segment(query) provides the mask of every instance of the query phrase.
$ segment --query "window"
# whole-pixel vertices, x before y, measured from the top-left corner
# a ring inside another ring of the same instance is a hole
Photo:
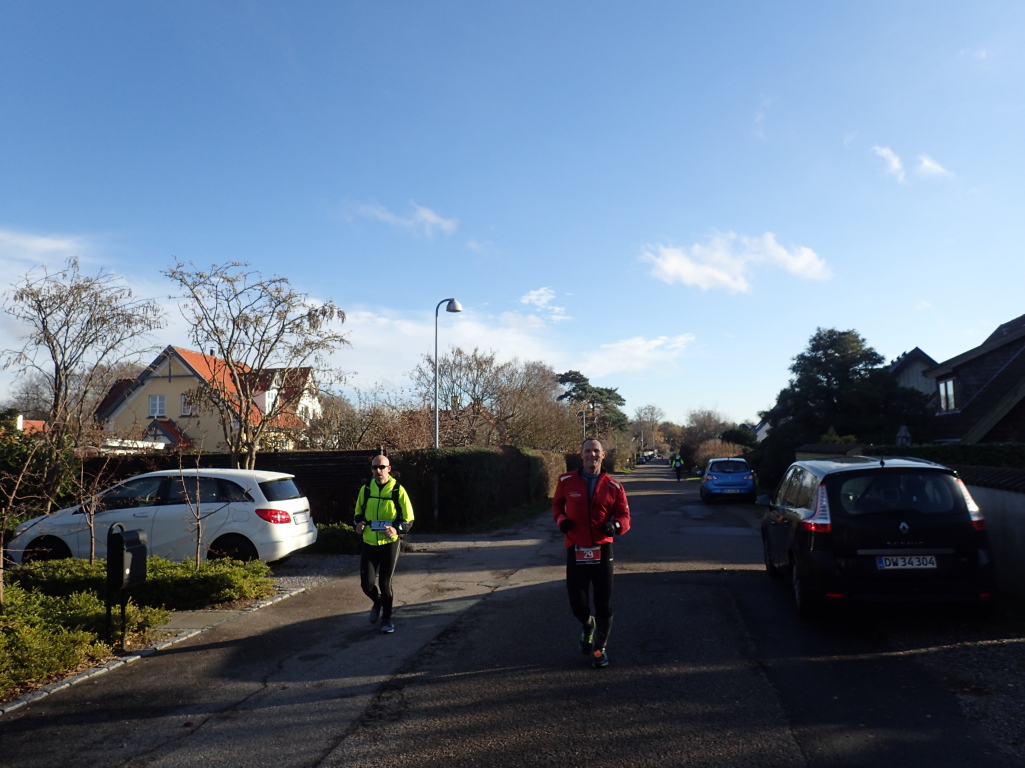
[[[961,495],[953,476],[940,472],[919,472],[896,470],[889,470],[845,477],[839,487],[840,504],[845,511],[853,515],[883,513],[898,511],[903,513],[948,514],[958,510]]]
[[[169,504],[189,504],[193,505],[212,504],[225,501],[218,482],[217,478],[173,476],[169,478],[169,483],[165,501]]]
[[[165,406],[165,401],[166,399],[164,395],[151,395],[149,398],[149,417],[163,417],[166,415]]]
[[[98,502],[98,510],[104,510],[121,509],[148,506],[156,503],[163,480],[161,476],[132,479],[104,493]]]
[[[186,417],[194,415],[194,407],[192,402],[188,395],[182,393],[181,398],[181,416]]]
[[[939,382],[938,387],[939,387],[940,407],[940,411],[951,411],[956,410],[954,387],[954,379],[950,378]]]

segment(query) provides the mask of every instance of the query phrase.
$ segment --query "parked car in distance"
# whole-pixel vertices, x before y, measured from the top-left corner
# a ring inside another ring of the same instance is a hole
[[[727,498],[731,500],[753,502],[756,497],[756,477],[744,458],[716,458],[708,461],[699,486],[699,493],[702,501],[709,505],[713,500]]]
[[[860,456],[795,462],[788,469],[764,513],[761,528],[766,572],[776,578],[789,573],[793,595],[799,614],[810,617],[827,605],[853,601],[957,601],[986,605],[992,601],[996,578],[984,516],[955,472],[940,464],[912,458],[877,458]]]
[[[209,558],[224,557],[272,562],[316,541],[317,531],[311,517],[308,500],[297,487],[292,475],[277,472],[205,468],[157,471],[134,476],[90,498],[86,503],[28,520],[16,529],[14,538],[7,544],[7,554],[16,562],[90,556],[90,532],[97,558],[105,557],[108,530],[119,522],[127,530],[143,530],[147,539],[147,553],[178,561],[196,557],[197,530],[201,528],[200,553]]]

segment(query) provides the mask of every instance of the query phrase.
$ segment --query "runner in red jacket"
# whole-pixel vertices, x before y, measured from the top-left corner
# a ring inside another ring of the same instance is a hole
[[[601,470],[605,455],[599,440],[588,439],[582,445],[583,466],[580,470],[560,476],[552,504],[554,520],[564,535],[567,555],[567,588],[572,612],[583,627],[580,639],[580,652],[592,655],[593,666],[600,668],[608,665],[606,646],[612,623],[611,597],[613,578],[613,537],[627,532],[630,527],[630,511],[625,491],[620,483]],[[590,606],[593,591],[594,615]]]

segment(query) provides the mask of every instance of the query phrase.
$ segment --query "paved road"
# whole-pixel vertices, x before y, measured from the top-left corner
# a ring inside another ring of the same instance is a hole
[[[865,617],[813,626],[795,619],[784,588],[762,573],[758,533],[751,512],[729,506],[700,505],[693,486],[676,482],[665,465],[646,465],[625,480],[635,518],[634,530],[617,542],[616,622],[609,648],[611,667],[595,671],[576,648],[577,633],[564,595],[561,540],[545,515],[523,529],[477,540],[416,537],[422,551],[404,554],[399,564],[397,633],[379,636],[366,621],[367,604],[353,574],[220,626],[160,653],[0,718],[0,765],[35,766],[457,766],[921,766],[1007,765],[974,724],[960,717],[954,697],[914,663],[892,653],[882,626]]]

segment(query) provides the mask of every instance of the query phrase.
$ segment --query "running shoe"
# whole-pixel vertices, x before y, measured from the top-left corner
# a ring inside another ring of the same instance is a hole
[[[594,623],[593,617],[586,626],[585,624],[580,637],[580,649],[582,654],[586,655],[591,653],[593,649]]]
[[[369,622],[374,625],[380,617],[381,611],[381,606],[379,603],[375,603],[369,613]]]
[[[386,634],[394,633],[395,629],[394,622],[390,619],[382,621],[381,629],[381,633]]]
[[[604,649],[597,649],[593,651],[592,658],[592,666],[595,668],[603,668],[608,666],[609,662],[607,655]]]

